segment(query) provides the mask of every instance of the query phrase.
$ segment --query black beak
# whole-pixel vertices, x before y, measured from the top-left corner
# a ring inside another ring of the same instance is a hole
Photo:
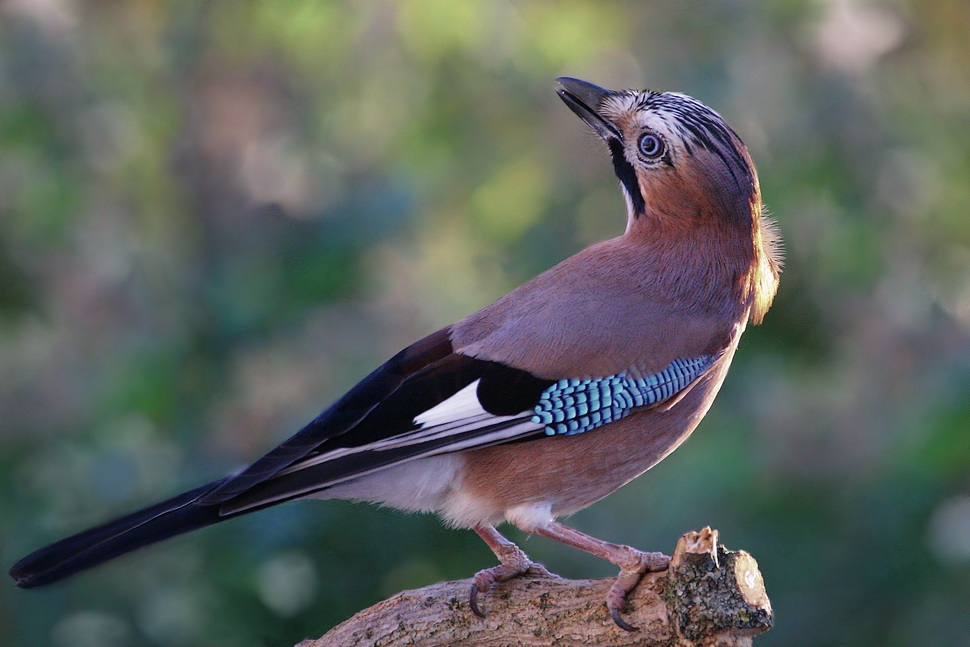
[[[556,80],[558,84],[557,93],[567,106],[586,123],[603,139],[608,142],[611,138],[622,142],[621,133],[615,126],[601,116],[598,112],[604,100],[615,93],[611,91],[582,80],[569,77],[561,77]]]
[[[619,128],[600,114],[604,101],[616,93],[582,80],[568,77],[557,78],[557,93],[567,106],[587,124],[607,143],[613,163],[614,171],[621,183],[628,198],[634,217],[645,213],[646,207],[634,168],[625,157],[623,137]]]

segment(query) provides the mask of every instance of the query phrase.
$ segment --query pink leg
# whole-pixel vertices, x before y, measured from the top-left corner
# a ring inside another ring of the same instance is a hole
[[[612,619],[622,630],[633,631],[637,629],[622,619],[620,612],[625,605],[627,596],[637,585],[645,573],[663,571],[668,567],[671,558],[660,553],[646,553],[625,545],[619,545],[597,539],[557,522],[553,521],[546,526],[532,529],[531,532],[556,540],[601,558],[617,566],[621,569],[618,577],[607,593],[606,603]]]
[[[478,606],[477,599],[479,592],[485,593],[496,583],[503,582],[522,575],[531,567],[537,571],[537,575],[547,577],[557,577],[542,566],[530,560],[526,554],[517,546],[502,535],[492,525],[482,525],[474,527],[475,532],[482,538],[501,563],[497,566],[479,571],[474,577],[470,592],[469,601],[472,611],[480,617],[485,617]]]

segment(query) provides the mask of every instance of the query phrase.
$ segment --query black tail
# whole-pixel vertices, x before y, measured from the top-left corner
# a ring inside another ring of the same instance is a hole
[[[237,515],[220,515],[220,505],[197,505],[196,500],[223,483],[223,479],[181,494],[168,500],[95,528],[77,534],[43,548],[25,557],[12,567],[10,574],[20,588],[29,588],[50,583],[144,546],[187,532],[223,521]]]

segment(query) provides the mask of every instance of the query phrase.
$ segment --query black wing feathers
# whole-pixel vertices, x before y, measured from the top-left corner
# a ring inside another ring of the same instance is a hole
[[[453,354],[421,369],[409,377],[381,401],[371,408],[368,414],[354,426],[352,433],[331,438],[320,447],[321,451],[337,447],[357,447],[417,429],[413,422],[415,417],[447,399],[480,377],[482,371],[481,362],[463,355]]]
[[[414,418],[446,400],[476,380],[480,380],[476,394],[485,412],[495,416],[512,416],[529,411],[537,404],[540,394],[554,381],[537,378],[525,372],[499,363],[453,354],[419,370],[376,406],[346,434],[329,438],[319,444],[312,454],[321,454],[343,448],[361,447],[420,429],[414,422]],[[493,432],[523,423],[520,417],[510,420],[500,420],[429,440],[341,455],[316,464],[294,465],[294,471],[282,473],[256,484],[223,504],[224,512],[230,514],[253,507],[300,497],[361,475],[423,455],[438,453],[457,441],[469,442]],[[542,430],[535,430],[524,435],[543,436]]]
[[[500,416],[513,415],[534,408],[539,401],[541,393],[552,385],[555,381],[537,378],[529,373],[497,362],[482,362],[486,365],[477,392],[477,396],[483,408],[491,414]]]
[[[528,373],[496,362],[476,359],[460,354],[454,354],[416,372],[370,411],[353,429],[352,433],[332,438],[319,447],[321,451],[338,447],[356,447],[386,439],[417,429],[414,418],[446,400],[476,380],[480,380],[477,390],[478,401],[487,413],[498,416],[513,415],[527,411],[537,405],[541,392],[553,382],[536,378]]]
[[[371,450],[338,457],[323,463],[301,468],[269,479],[258,484],[222,505],[222,513],[229,515],[234,515],[306,496],[344,482],[417,457],[441,453],[437,452],[455,441],[451,438],[438,438],[433,440],[382,450]],[[481,427],[462,434],[462,440],[468,440],[519,424],[521,420],[512,420]],[[542,430],[527,432],[528,437],[544,436]],[[479,449],[496,443],[486,443],[475,446]],[[517,435],[512,442],[525,439],[524,435]]]
[[[347,432],[410,375],[431,364],[450,356],[453,352],[450,336],[450,329],[446,328],[427,336],[403,350],[368,375],[330,407],[325,410],[301,430],[244,470],[204,497],[203,503],[220,503],[230,499],[261,481],[274,475],[315,450],[325,440]]]
[[[494,415],[515,415],[535,406],[542,391],[554,382],[534,377],[527,372],[498,363],[474,358],[454,352],[450,339],[450,330],[446,328],[426,337],[405,349],[366,377],[332,406],[324,411],[299,432],[200,500],[204,504],[225,503],[307,457],[340,448],[359,447],[415,430],[414,418],[447,399],[476,380],[480,380],[477,394],[484,411]],[[344,478],[354,473],[350,460],[342,470],[337,462],[328,461],[335,478]]]
[[[462,449],[510,441],[542,431],[512,428],[523,423],[542,392],[552,381],[538,379],[523,371],[494,362],[472,358],[453,351],[449,330],[444,328],[409,347],[378,368],[302,430],[237,475],[222,479],[51,545],[33,553],[16,564],[10,572],[22,588],[49,583],[154,542],[317,491],[338,483],[420,456],[448,452],[459,441]],[[449,398],[479,379],[476,396],[484,412],[470,419],[436,421],[432,435],[395,444],[395,436],[426,430],[414,422],[415,418]],[[377,449],[363,446],[385,440],[390,441]],[[485,436],[501,430],[511,430],[505,435]],[[331,458],[323,454],[340,449]],[[305,460],[318,455],[320,460]]]

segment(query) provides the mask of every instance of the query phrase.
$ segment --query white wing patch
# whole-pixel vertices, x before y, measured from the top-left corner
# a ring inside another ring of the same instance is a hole
[[[477,389],[480,379],[473,382],[450,397],[437,405],[415,417],[414,422],[423,428],[447,423],[447,422],[479,415],[489,415],[482,407],[477,396]]]
[[[414,421],[421,429],[371,444],[370,449],[388,449],[441,439],[452,436],[516,420],[528,421],[531,416],[531,411],[505,416],[496,416],[485,411],[478,398],[477,391],[480,380],[476,380],[439,404],[415,417]],[[467,439],[448,446],[446,452],[490,443],[541,428],[540,426],[530,422],[526,425],[505,426],[493,433]]]
[[[343,456],[362,452],[390,450],[454,437],[455,442],[433,449],[422,455],[428,456],[485,446],[531,432],[542,430],[543,426],[531,421],[533,413],[531,409],[515,415],[497,416],[485,411],[476,395],[480,380],[476,380],[440,403],[416,416],[413,420],[418,429],[360,446],[335,449],[300,461],[281,471],[282,475],[327,462]],[[470,433],[493,427],[492,431],[479,434]]]

